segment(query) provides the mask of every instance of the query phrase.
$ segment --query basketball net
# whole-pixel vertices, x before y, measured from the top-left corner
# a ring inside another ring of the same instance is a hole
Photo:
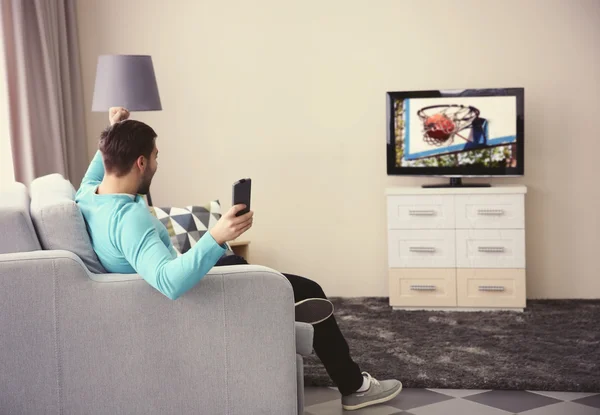
[[[464,130],[472,126],[474,120],[479,117],[480,111],[473,106],[455,105],[435,105],[422,108],[417,113],[420,119],[423,123],[423,140],[430,145],[438,146],[447,145],[453,143],[456,135],[466,141],[471,141],[459,133]]]

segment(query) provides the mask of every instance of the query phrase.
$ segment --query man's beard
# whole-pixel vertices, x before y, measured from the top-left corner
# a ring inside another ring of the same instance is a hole
[[[146,195],[150,192],[149,191],[153,175],[154,174],[149,174],[143,178],[143,180],[139,187],[138,186],[137,194]]]

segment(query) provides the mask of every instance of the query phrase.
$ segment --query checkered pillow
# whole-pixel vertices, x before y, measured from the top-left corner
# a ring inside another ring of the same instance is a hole
[[[149,207],[151,213],[160,220],[167,229],[173,245],[179,256],[183,254],[193,247],[202,236],[215,225],[221,216],[221,209],[219,200],[214,200],[202,206],[188,206],[184,208],[172,207]]]

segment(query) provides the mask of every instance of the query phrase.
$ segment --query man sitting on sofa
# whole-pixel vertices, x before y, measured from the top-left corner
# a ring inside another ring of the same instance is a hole
[[[99,149],[91,163],[76,196],[76,201],[86,221],[94,250],[107,271],[118,273],[137,273],[152,286],[170,299],[175,300],[199,282],[214,265],[246,264],[242,258],[225,255],[227,247],[226,242],[233,240],[248,230],[252,225],[253,211],[236,218],[236,213],[245,208],[242,204],[234,206],[220,218],[213,228],[206,232],[192,249],[178,257],[165,227],[149,211],[144,201],[139,195],[147,194],[153,177],[158,167],[157,160],[156,134],[152,128],[141,122],[129,119],[129,112],[123,108],[110,108],[109,113],[110,126],[101,134]],[[389,401],[401,392],[402,386],[398,380],[378,381],[360,369],[350,356],[349,348],[332,314],[332,306],[319,285],[314,281],[295,275],[283,274],[292,284],[296,305],[296,320],[314,323],[314,350],[342,395],[343,409],[352,410]]]

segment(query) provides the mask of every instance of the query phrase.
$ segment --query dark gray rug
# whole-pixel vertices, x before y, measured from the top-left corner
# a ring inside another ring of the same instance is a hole
[[[389,307],[387,298],[330,298],[336,307],[335,316],[349,344],[353,358],[363,369],[378,379],[398,378],[406,388],[497,389],[594,392],[600,392],[600,300],[543,300],[529,301],[525,313],[503,312],[462,312],[394,311]],[[310,386],[334,386],[315,354],[305,360],[305,385]]]

